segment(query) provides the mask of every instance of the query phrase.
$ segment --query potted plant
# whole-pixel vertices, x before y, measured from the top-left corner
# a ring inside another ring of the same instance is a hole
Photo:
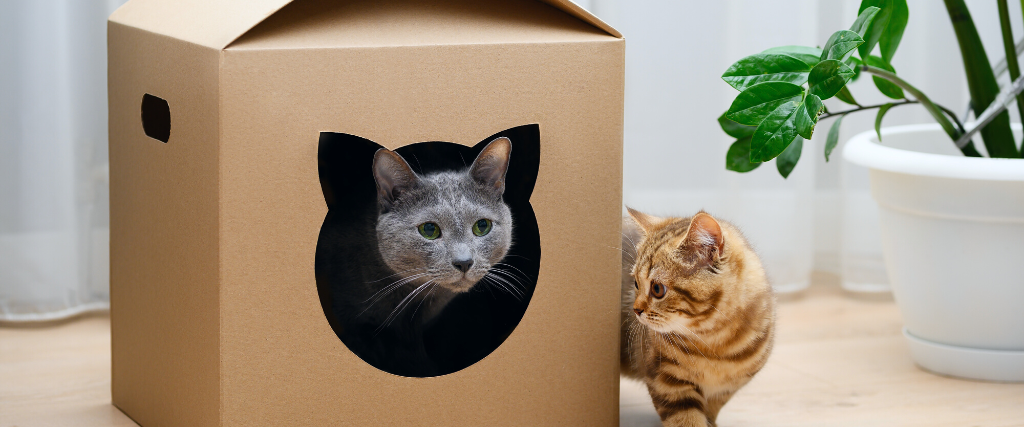
[[[1024,79],[1020,75],[1006,0],[998,0],[1000,21],[1011,83],[1000,89],[964,0],[944,0],[959,43],[976,121],[966,126],[948,109],[931,101],[928,96],[898,76],[890,64],[905,30],[909,13],[906,0],[863,0],[852,28],[835,32],[822,47],[782,46],[740,59],[724,73],[723,79],[740,92],[719,122],[724,132],[737,139],[728,150],[726,168],[745,173],[773,159],[780,174],[786,178],[800,159],[804,139],[810,139],[818,122],[834,117],[824,145],[826,162],[837,144],[842,118],[851,113],[876,110],[875,129],[853,137],[843,151],[846,160],[870,168],[872,195],[879,204],[884,257],[895,299],[905,322],[904,332],[915,361],[926,370],[959,377],[1003,381],[1024,381],[1024,277],[1014,264],[1024,259],[1024,162],[1018,145],[1007,106],[1015,100],[1024,117]],[[883,116],[893,107],[920,104],[937,123],[882,129]],[[847,87],[848,82],[869,74],[878,90],[893,101],[876,105],[860,105]],[[832,112],[821,101],[834,97],[852,107]],[[971,140],[977,133],[983,142],[981,150]]]

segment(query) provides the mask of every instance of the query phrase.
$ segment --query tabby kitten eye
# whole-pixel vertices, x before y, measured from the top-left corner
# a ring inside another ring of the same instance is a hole
[[[635,279],[634,281],[634,285],[637,290],[639,290],[638,282]]]
[[[661,298],[665,296],[666,289],[664,285],[657,283],[652,283],[650,292],[653,297],[657,298]]]
[[[429,240],[435,240],[441,236],[440,227],[436,223],[428,222],[418,226],[417,228],[420,234],[425,238]]]
[[[472,230],[475,235],[481,237],[487,235],[491,231],[492,225],[491,220],[487,219],[480,219],[474,223]]]

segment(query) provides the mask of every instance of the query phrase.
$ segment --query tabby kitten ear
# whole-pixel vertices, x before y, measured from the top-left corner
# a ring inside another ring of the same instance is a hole
[[[470,176],[478,183],[489,189],[493,189],[494,193],[499,196],[503,194],[505,187],[505,176],[509,165],[511,149],[511,141],[505,137],[500,137],[490,142],[481,152],[474,161],[470,169]]]
[[[682,258],[693,263],[704,265],[713,265],[722,256],[724,248],[724,238],[720,224],[710,215],[702,211],[692,217],[688,230],[677,251]]]
[[[646,214],[628,207],[627,205],[627,210],[630,216],[641,229],[646,236],[657,224],[664,222],[664,219],[656,216]]]
[[[383,208],[390,209],[403,192],[415,187],[419,182],[419,178],[404,159],[398,153],[382,148],[377,150],[374,156],[372,169],[378,192],[378,200]]]

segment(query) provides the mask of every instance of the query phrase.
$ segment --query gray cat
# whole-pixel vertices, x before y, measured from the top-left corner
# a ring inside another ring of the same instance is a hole
[[[422,310],[422,321],[428,321],[437,315],[454,296],[468,291],[483,280],[513,294],[522,293],[521,286],[515,279],[491,271],[506,256],[512,243],[512,214],[502,198],[511,151],[510,139],[502,137],[492,141],[482,150],[468,170],[417,175],[401,155],[386,149],[377,150],[373,160],[373,173],[376,184],[380,213],[376,227],[378,249],[384,262],[395,274],[388,285],[383,287],[377,294],[386,294],[409,285],[416,286],[392,310],[383,323],[388,323],[418,300],[415,310]]]

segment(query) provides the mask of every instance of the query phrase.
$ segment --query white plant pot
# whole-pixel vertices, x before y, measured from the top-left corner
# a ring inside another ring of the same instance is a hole
[[[871,193],[879,206],[883,253],[893,294],[904,321],[904,333],[916,363],[926,370],[950,376],[995,381],[1024,381],[1024,159],[969,158],[962,156],[937,124],[882,128],[883,146],[874,131],[857,134],[847,144],[843,153],[845,160],[870,168]],[[1015,125],[1015,137],[1020,140],[1020,125]]]

